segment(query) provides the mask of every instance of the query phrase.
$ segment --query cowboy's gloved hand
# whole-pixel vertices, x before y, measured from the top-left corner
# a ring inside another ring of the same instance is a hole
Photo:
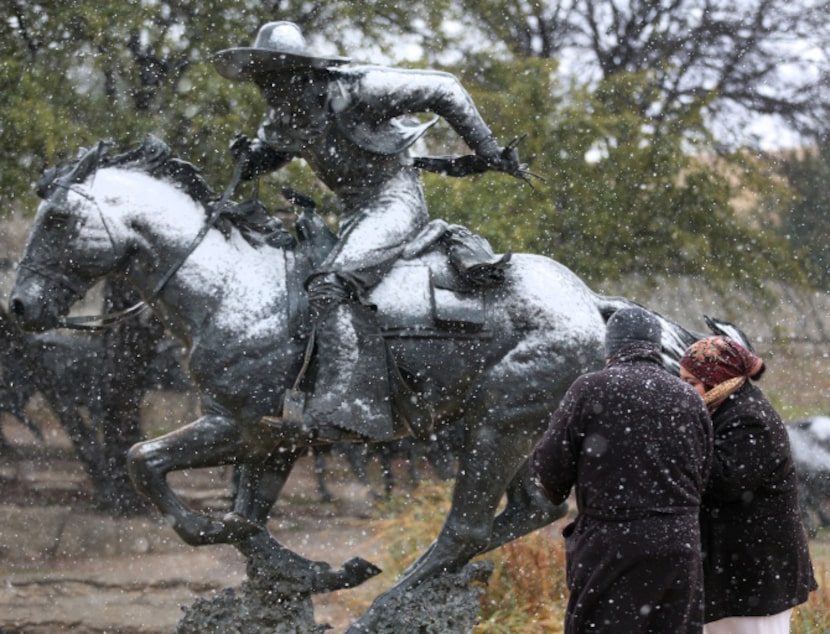
[[[263,144],[257,139],[252,140],[244,134],[236,133],[230,145],[230,151],[235,160],[240,163],[241,171],[241,179],[245,181],[254,179],[276,168],[277,164],[276,154],[267,146]]]
[[[240,160],[245,155],[249,155],[251,152],[251,140],[247,135],[237,132],[234,136],[229,147],[231,154],[235,160]]]
[[[533,187],[532,177],[539,180],[544,181],[543,177],[530,171],[527,164],[522,164],[519,159],[518,150],[519,143],[524,139],[525,135],[515,137],[506,147],[499,147],[493,139],[486,140],[476,151],[477,158],[484,161],[486,165],[486,169],[504,172],[523,181]]]
[[[491,141],[482,145],[477,151],[477,155],[486,161],[487,166],[490,170],[499,171],[514,175],[520,172],[524,168],[519,160],[518,151],[517,147],[512,144],[502,148],[498,146],[495,141]]]

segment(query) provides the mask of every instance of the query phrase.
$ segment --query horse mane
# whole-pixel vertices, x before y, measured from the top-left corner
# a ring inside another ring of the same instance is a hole
[[[122,167],[138,170],[151,176],[168,180],[206,208],[219,197],[203,177],[200,169],[188,162],[172,156],[171,147],[150,133],[139,147],[113,156],[108,155],[111,142],[101,140],[89,149],[81,147],[75,159],[45,171],[38,182],[36,190],[39,197],[45,199],[50,197],[63,181],[80,182],[100,168],[113,167]]]
[[[104,156],[100,167],[128,167],[142,171],[153,177],[165,178],[171,181],[196,201],[206,206],[218,198],[217,194],[205,180],[200,169],[188,162],[171,155],[171,149],[167,144],[153,135],[148,135],[140,146],[132,150],[110,157]]]

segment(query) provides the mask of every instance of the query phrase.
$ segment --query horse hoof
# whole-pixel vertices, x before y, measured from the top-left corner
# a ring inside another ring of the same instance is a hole
[[[371,578],[381,573],[382,569],[368,561],[358,557],[346,561],[343,567],[347,578],[352,585],[359,585]]]
[[[249,565],[253,562],[255,568],[262,570],[288,588],[284,593],[303,594],[327,593],[342,589],[355,587],[381,572],[380,568],[369,562],[360,558],[354,558],[345,563],[341,569],[335,569],[327,562],[310,560],[290,550],[281,544],[264,528],[260,527],[249,520],[242,518],[246,526],[255,526],[259,531],[249,539],[239,541],[235,545],[249,560]]]
[[[223,522],[214,519],[206,518],[200,518],[199,521],[193,521],[185,523],[176,523],[172,524],[175,531],[184,542],[191,546],[196,546],[213,545],[227,542],[227,530]]]
[[[330,569],[318,572],[313,582],[312,592],[317,593],[330,592],[347,588],[354,588],[382,571],[379,567],[361,558],[352,558],[346,562],[341,570]]]

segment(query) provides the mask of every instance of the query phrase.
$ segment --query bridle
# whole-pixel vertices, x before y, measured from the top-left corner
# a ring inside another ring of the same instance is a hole
[[[140,302],[124,310],[100,315],[70,316],[60,318],[56,327],[60,328],[80,330],[102,330],[112,328],[126,320],[139,315],[145,311],[148,307],[144,302]],[[78,299],[83,293],[72,281],[67,275],[46,270],[41,267],[22,262],[17,267],[29,271],[54,283],[68,292],[71,299]],[[100,324],[90,324],[96,321]]]

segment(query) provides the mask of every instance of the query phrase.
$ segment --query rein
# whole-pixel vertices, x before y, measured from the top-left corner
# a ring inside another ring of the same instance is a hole
[[[91,331],[99,331],[113,328],[130,319],[137,317],[149,309],[148,303],[160,295],[166,285],[202,241],[209,230],[214,226],[239,183],[241,179],[244,156],[236,163],[232,178],[219,200],[212,207],[210,215],[187,249],[162,276],[146,299],[142,300],[126,309],[115,312],[95,315],[69,316],[62,318],[57,327],[69,329]],[[25,265],[21,265],[41,275],[45,274]],[[101,322],[94,325],[90,322]],[[72,284],[67,285],[72,289]]]
[[[224,210],[228,200],[238,185],[241,179],[243,161],[245,157],[244,156],[236,163],[232,178],[219,201],[213,207],[210,215],[188,248],[176,262],[172,265],[155,286],[147,300],[151,300],[158,296],[171,278],[179,269],[201,242],[209,230],[213,227]]]
[[[97,330],[111,328],[125,320],[139,315],[149,308],[143,302],[139,302],[126,309],[102,315],[96,315],[65,317],[59,320],[57,327],[61,328],[81,330]],[[19,267],[56,282],[69,290],[76,298],[81,294],[65,275],[55,274],[25,263],[20,263]],[[85,325],[93,321],[101,321],[100,325]]]
[[[91,331],[97,331],[110,329],[115,327],[127,320],[137,317],[147,311],[149,307],[144,301],[140,301],[126,309],[109,313],[96,315],[68,316],[61,319],[58,324],[58,327],[68,329]],[[100,322],[96,324],[90,324],[95,321]]]

